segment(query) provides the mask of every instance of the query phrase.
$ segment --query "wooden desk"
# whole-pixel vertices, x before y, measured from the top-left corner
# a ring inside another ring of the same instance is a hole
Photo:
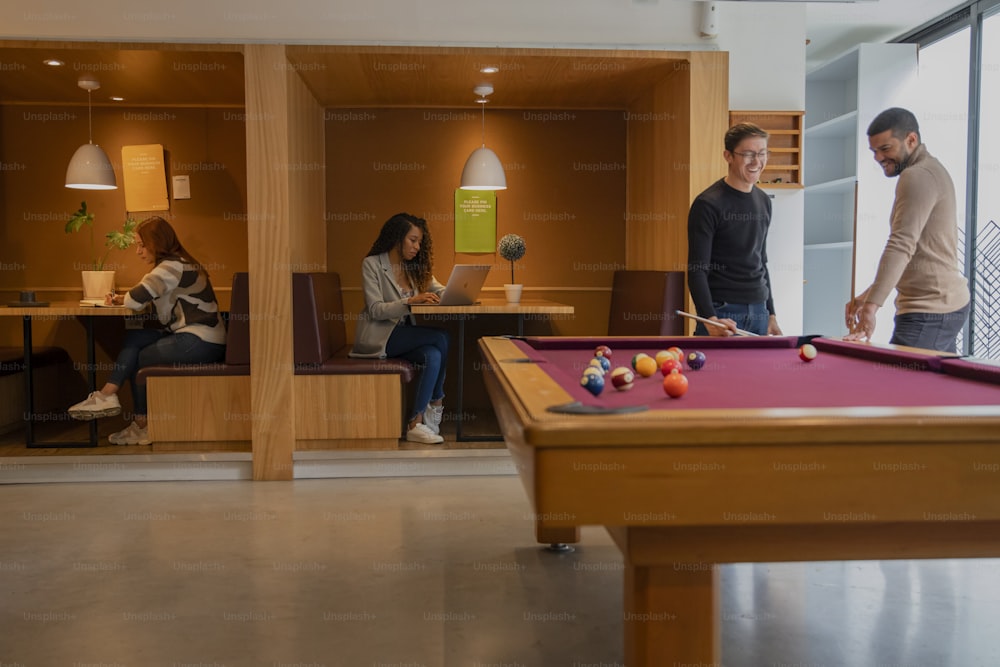
[[[577,541],[579,525],[605,526],[624,555],[625,664],[631,667],[722,664],[719,563],[932,558],[994,558],[1000,555],[1000,500],[995,476],[1000,449],[1000,368],[969,360],[818,339],[819,358],[809,364],[799,360],[795,338],[484,338],[479,339],[488,390],[513,459],[536,514],[537,539],[544,543]],[[680,400],[665,397],[661,376],[637,377],[631,391],[619,392],[607,386],[597,398],[580,388],[579,377],[598,343],[611,346],[613,366],[625,366],[638,351],[651,354],[671,346],[705,351],[707,362],[702,370],[686,372],[691,387]]]
[[[96,420],[89,421],[89,439],[84,442],[35,442],[34,437],[34,386],[32,362],[32,320],[62,320],[72,318],[83,318],[87,340],[86,345],[88,358],[87,363],[89,384],[91,391],[96,390],[96,361],[93,317],[104,316],[122,317],[136,312],[124,307],[88,307],[79,305],[79,302],[52,302],[48,307],[0,307],[0,316],[15,317],[22,317],[23,326],[24,367],[26,399],[28,410],[25,432],[25,443],[28,448],[71,447],[94,447],[98,446],[97,425]]]
[[[574,307],[542,299],[523,299],[517,304],[508,304],[504,298],[490,298],[486,297],[475,304],[462,306],[432,305],[414,305],[410,307],[413,314],[425,317],[444,316],[458,320],[458,342],[457,361],[459,371],[457,393],[456,441],[465,441],[462,430],[464,418],[463,407],[465,355],[465,318],[483,315],[515,315],[517,319],[516,335],[523,335],[525,315],[549,316],[554,315],[574,315]],[[475,440],[502,440],[501,436],[491,437],[476,436]]]

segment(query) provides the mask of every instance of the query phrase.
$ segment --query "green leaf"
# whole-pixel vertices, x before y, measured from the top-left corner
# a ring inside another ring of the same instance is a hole
[[[72,214],[67,222],[65,229],[66,233],[78,232],[84,224],[92,226],[94,218],[93,214],[87,212],[87,206],[85,201],[83,201],[79,210]]]

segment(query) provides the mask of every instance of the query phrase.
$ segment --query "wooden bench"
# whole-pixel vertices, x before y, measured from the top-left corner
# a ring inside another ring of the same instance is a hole
[[[402,430],[405,404],[403,388],[414,377],[414,368],[409,362],[393,359],[354,359],[347,357],[350,349],[347,339],[340,280],[337,273],[293,273],[293,324],[295,375],[295,417],[296,449],[396,449]]]
[[[401,434],[403,409],[402,387],[413,378],[414,368],[406,361],[349,358],[340,282],[337,273],[294,273],[293,278],[293,320],[295,416],[296,449],[395,449]],[[154,450],[166,451],[220,449],[250,452],[252,435],[250,372],[250,344],[249,281],[247,273],[234,274],[225,363],[214,364],[168,365],[141,368],[136,380],[147,384],[149,431]]]
[[[146,384],[149,433],[155,451],[204,450],[207,443],[212,450],[250,451],[252,434],[251,408],[249,280],[248,273],[234,273],[229,316],[225,362],[212,364],[161,365],[142,368],[137,375],[137,382]]]

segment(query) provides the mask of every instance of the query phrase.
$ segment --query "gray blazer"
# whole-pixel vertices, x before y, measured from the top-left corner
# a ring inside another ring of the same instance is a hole
[[[355,342],[348,356],[356,358],[386,358],[385,350],[386,344],[393,330],[404,318],[408,318],[412,325],[413,319],[410,309],[395,280],[387,252],[378,255],[368,256],[362,261],[362,278],[365,307],[359,318],[355,336]],[[444,291],[444,286],[432,276],[431,283],[426,290],[439,294]]]

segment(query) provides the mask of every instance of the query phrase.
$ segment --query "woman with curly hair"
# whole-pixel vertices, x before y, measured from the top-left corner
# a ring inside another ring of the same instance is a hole
[[[398,213],[386,221],[362,264],[362,275],[365,306],[358,323],[355,343],[349,356],[363,358],[402,358],[414,363],[420,371],[413,409],[408,420],[406,437],[407,441],[438,445],[444,441],[439,432],[443,409],[445,371],[448,349],[448,338],[445,332],[437,328],[416,326],[409,305],[438,303],[445,287],[432,276],[433,249],[431,237],[425,220],[406,213]]]

